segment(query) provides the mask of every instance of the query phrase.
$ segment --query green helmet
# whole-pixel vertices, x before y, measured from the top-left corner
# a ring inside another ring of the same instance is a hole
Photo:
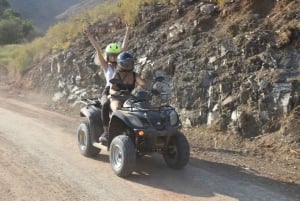
[[[121,47],[119,47],[119,45],[115,43],[111,43],[106,47],[105,51],[106,55],[111,54],[119,54],[121,51]]]

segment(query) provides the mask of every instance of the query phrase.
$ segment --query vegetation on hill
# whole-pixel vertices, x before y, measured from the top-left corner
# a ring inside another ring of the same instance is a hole
[[[105,19],[114,14],[122,17],[126,23],[133,25],[140,9],[142,4],[165,3],[176,3],[176,0],[118,0],[116,3],[112,2],[104,3],[94,8],[75,16],[64,22],[60,22],[50,27],[45,35],[45,36],[37,38],[30,43],[21,45],[4,47],[0,48],[0,59],[0,66],[4,66],[10,71],[14,71],[21,74],[35,62],[39,61],[48,54],[57,52],[65,49],[69,47],[71,42],[81,32],[82,24],[87,23],[93,24],[102,19]],[[28,28],[24,27],[24,31],[28,31]],[[4,2],[7,0],[1,0]],[[1,55],[5,55],[3,58]],[[9,53],[5,52],[9,51]]]
[[[32,22],[27,20],[23,20],[20,15],[19,13],[12,9],[11,8],[9,3],[5,0],[0,0],[0,45],[12,44],[21,43],[27,40],[30,35],[34,29]]]

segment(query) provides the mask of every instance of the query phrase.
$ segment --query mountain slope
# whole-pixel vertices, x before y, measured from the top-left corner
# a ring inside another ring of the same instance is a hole
[[[56,16],[56,19],[61,20],[66,19],[71,16],[75,14],[79,13],[87,9],[93,8],[94,7],[106,1],[104,0],[85,0],[73,5],[67,9],[62,13]],[[111,0],[108,2],[113,2],[116,0]]]
[[[298,3],[287,0],[275,3],[271,0],[266,0],[270,8],[266,7],[259,2],[247,0],[230,4],[222,9],[218,10],[209,4],[204,5],[200,3],[186,4],[180,15],[176,7],[159,5],[145,7],[141,12],[141,16],[137,21],[138,25],[133,32],[134,36],[129,39],[129,48],[142,63],[137,63],[137,70],[142,73],[144,77],[151,79],[158,74],[165,76],[173,88],[169,98],[177,97],[171,101],[181,112],[182,121],[185,126],[192,126],[202,124],[214,125],[221,130],[231,129],[243,137],[255,137],[264,133],[277,131],[281,128],[280,120],[300,104],[299,92],[300,84],[299,78],[300,56],[300,31]],[[90,62],[94,51],[92,46],[81,37],[79,37],[80,43],[73,44],[71,49],[52,56],[51,67],[49,69],[49,61],[41,64],[46,72],[58,77],[47,82],[36,80],[32,83],[42,82],[37,86],[42,86],[49,91],[54,91],[58,89],[46,85],[50,83],[57,84],[57,79],[65,77],[65,86],[71,87],[88,88],[95,85],[97,90],[102,88],[101,76],[97,75],[98,68]],[[102,47],[112,41],[121,42],[124,34],[124,26],[118,17],[114,20],[99,22],[95,28],[95,37],[101,36],[100,42]],[[80,87],[73,83],[71,77],[86,79]],[[73,100],[82,96],[69,93],[68,89],[63,89]],[[40,75],[35,78],[44,78],[46,75]],[[42,73],[33,69],[31,73]]]
[[[51,25],[57,21],[56,16],[61,14],[65,12],[65,10],[77,4],[78,4],[78,7],[87,6],[90,4],[95,5],[96,2],[100,3],[103,1],[89,0],[51,0],[47,1],[35,0],[26,0],[28,1],[20,0],[8,0],[8,1],[11,5],[11,7],[19,12],[23,17],[31,20],[36,24],[38,28],[42,29],[44,32]]]

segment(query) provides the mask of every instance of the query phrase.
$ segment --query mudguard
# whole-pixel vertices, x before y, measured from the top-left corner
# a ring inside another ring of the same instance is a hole
[[[103,134],[103,126],[101,116],[101,109],[93,105],[89,105],[84,107],[83,107],[80,112],[80,116],[85,117],[89,120],[89,124],[93,142],[99,142],[99,138],[101,134],[102,132]]]
[[[133,125],[130,120],[131,115],[117,110],[112,114],[112,118],[110,119],[114,120],[112,119],[116,118],[120,119],[127,127],[134,129],[132,128],[136,128],[137,127]],[[133,115],[136,116],[137,116],[137,114]]]
[[[109,148],[111,143],[115,136],[122,134],[124,131],[128,131],[127,128],[133,128],[133,126],[130,121],[128,115],[126,116],[123,112],[116,110],[118,111],[113,112],[110,120],[109,131],[108,146],[108,150]]]

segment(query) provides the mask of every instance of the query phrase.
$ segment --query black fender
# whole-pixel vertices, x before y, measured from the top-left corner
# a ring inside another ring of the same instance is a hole
[[[130,116],[129,116],[123,112],[116,110],[118,111],[113,112],[110,121],[109,131],[108,148],[110,144],[115,136],[124,134],[127,135],[131,136],[134,139],[133,133],[130,131],[133,131],[134,126],[132,125],[130,120]]]
[[[100,136],[103,132],[103,125],[101,117],[101,110],[100,108],[93,105],[88,105],[80,109],[80,116],[85,117],[88,119],[93,142],[99,142],[99,138]]]
[[[116,118],[120,120],[128,127],[132,129],[136,127],[131,123],[130,118],[132,116],[138,116],[135,114],[136,115],[132,115],[129,113],[125,113],[118,110],[114,111],[116,112],[113,112],[111,119],[111,123],[113,123],[114,119]]]

